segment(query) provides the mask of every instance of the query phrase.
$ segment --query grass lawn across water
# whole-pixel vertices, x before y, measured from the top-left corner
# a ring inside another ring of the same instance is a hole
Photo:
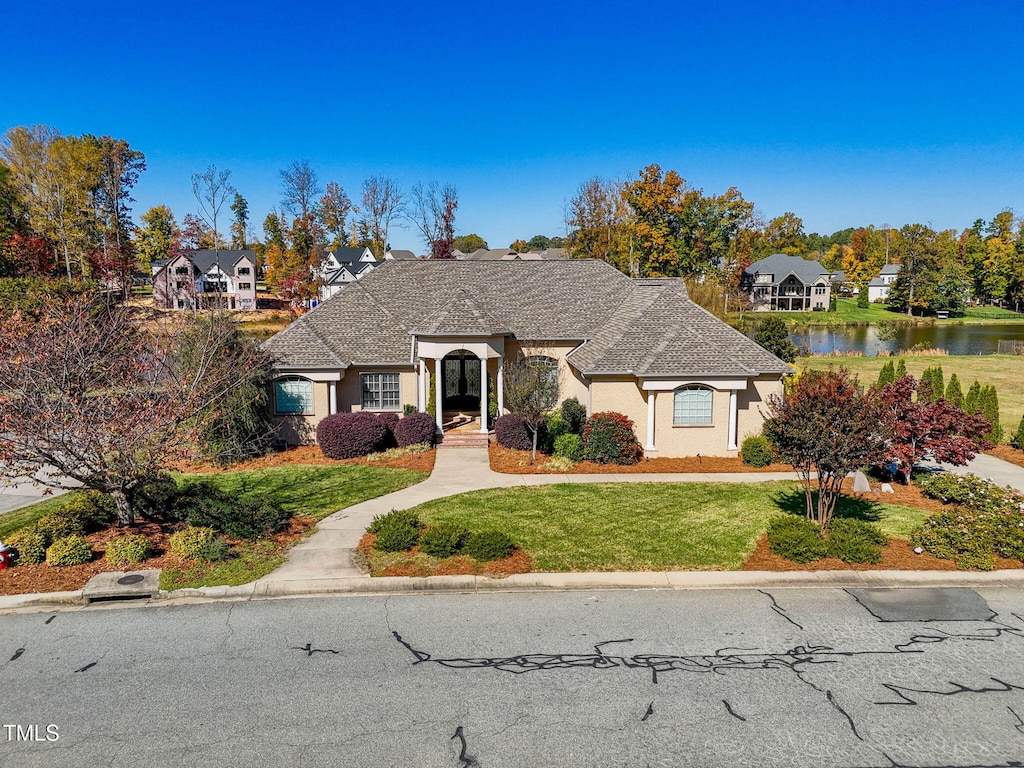
[[[758,483],[695,483],[571,484],[478,491],[430,502],[414,509],[426,523],[453,522],[475,531],[502,530],[531,557],[534,571],[615,571],[619,570],[738,569],[752,551],[771,518],[786,511],[803,511],[803,488],[793,481]],[[928,515],[924,510],[871,503],[843,498],[841,512],[876,521],[887,535],[906,537],[910,529]]]

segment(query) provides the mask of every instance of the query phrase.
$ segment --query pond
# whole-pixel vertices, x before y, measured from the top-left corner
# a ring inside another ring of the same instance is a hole
[[[952,323],[895,327],[862,326],[830,328],[822,327],[804,327],[790,333],[793,344],[807,349],[813,354],[860,352],[866,356],[874,356],[881,350],[887,350],[894,353],[921,345],[926,348],[943,348],[951,355],[996,354],[999,340],[1013,340],[1024,341],[1024,323],[1000,324],[963,324]]]

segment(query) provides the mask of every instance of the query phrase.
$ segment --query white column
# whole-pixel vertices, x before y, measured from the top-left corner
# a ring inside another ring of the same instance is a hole
[[[443,361],[441,358],[434,357],[435,367],[435,397],[436,419],[438,432],[443,432],[443,414],[442,410],[443,394],[443,377],[442,373]]]
[[[485,434],[488,432],[487,425],[487,408],[488,404],[487,389],[487,383],[488,379],[487,372],[487,359],[485,356],[481,361],[480,401],[480,417],[481,423],[480,432]]]
[[[504,411],[503,373],[504,361],[504,357],[502,356],[498,358],[498,362],[496,378],[496,394],[498,410],[498,416],[503,415]]]
[[[329,384],[329,413],[333,414],[337,413],[337,395],[338,381],[331,381]]]
[[[730,393],[729,408],[728,441],[728,450],[738,450],[737,438],[738,404],[737,390],[731,388]]]
[[[655,410],[656,392],[653,390],[647,390],[647,437],[645,449],[649,451],[656,450],[655,443]]]
[[[417,393],[417,410],[420,412],[425,412],[427,407],[427,372],[425,360],[421,358],[418,361],[418,371],[417,382],[418,386]]]

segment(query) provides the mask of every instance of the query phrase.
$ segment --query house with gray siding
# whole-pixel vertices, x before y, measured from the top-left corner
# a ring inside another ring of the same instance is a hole
[[[752,309],[756,311],[827,311],[830,305],[833,276],[817,261],[776,253],[752,264],[744,270],[740,287],[749,294]]]

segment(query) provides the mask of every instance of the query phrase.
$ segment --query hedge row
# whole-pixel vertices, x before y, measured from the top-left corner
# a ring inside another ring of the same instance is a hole
[[[333,459],[354,458],[389,449],[396,446],[403,447],[418,444],[434,445],[436,424],[432,416],[426,413],[414,412],[399,418],[397,413],[376,414],[364,411],[352,413],[340,413],[329,415],[319,422],[316,429],[317,443],[326,457]]]

